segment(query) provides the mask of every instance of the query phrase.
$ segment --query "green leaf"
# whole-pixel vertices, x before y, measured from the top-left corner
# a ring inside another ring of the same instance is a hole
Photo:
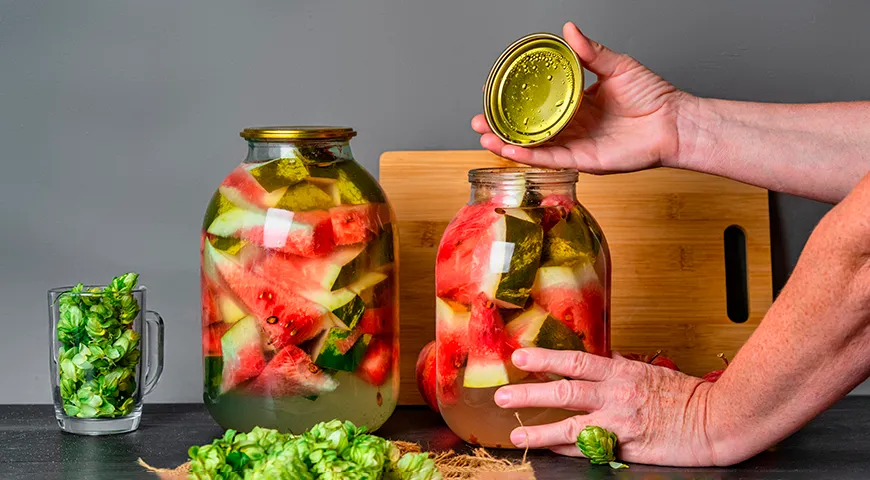
[[[610,461],[612,462],[609,462],[610,467],[614,469],[628,469],[629,467],[628,465],[618,462],[614,461]]]
[[[82,418],[92,418],[97,415],[97,411],[94,407],[84,404],[79,406],[79,411],[76,416]]]

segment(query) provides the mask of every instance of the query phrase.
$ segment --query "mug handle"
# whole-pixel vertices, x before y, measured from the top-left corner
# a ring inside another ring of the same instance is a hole
[[[145,337],[147,349],[147,360],[143,386],[143,396],[148,394],[156,385],[163,371],[164,351],[164,323],[162,317],[155,311],[147,310],[145,316]]]

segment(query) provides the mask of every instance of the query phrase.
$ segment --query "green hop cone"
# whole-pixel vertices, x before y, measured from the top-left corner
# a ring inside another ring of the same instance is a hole
[[[442,475],[435,465],[434,460],[430,458],[428,453],[409,453],[403,455],[398,462],[393,465],[388,478],[400,480],[438,480],[442,479]]]
[[[617,444],[617,438],[615,434],[597,426],[588,426],[582,430],[578,436],[576,444],[583,454],[589,459],[592,464],[607,464],[615,460],[615,455],[614,451]]]
[[[344,453],[344,457],[355,464],[362,469],[377,471],[382,471],[387,460],[388,451],[384,439],[371,435],[363,435],[355,438],[352,444]]]

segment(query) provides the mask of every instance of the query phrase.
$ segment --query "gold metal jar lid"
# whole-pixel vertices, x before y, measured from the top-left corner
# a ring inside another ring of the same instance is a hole
[[[524,37],[511,44],[494,63],[487,80],[484,93],[484,113],[491,130],[506,143],[521,146],[532,146],[542,144],[557,134],[570,122],[581,102],[584,88],[584,72],[578,56],[562,38],[548,33],[536,33]]]
[[[350,139],[358,133],[351,128],[347,127],[321,126],[266,126],[264,127],[249,127],[240,132],[240,136],[248,140],[259,141],[309,140],[330,139]]]

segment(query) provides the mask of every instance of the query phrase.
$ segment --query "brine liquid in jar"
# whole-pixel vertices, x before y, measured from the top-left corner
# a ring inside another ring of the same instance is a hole
[[[522,168],[496,168],[470,170],[471,200],[455,215],[442,236],[436,259],[436,395],[441,413],[449,427],[466,442],[494,448],[514,448],[509,433],[519,426],[515,412],[526,426],[552,423],[582,413],[551,408],[504,409],[494,404],[494,393],[503,385],[560,380],[557,375],[525,372],[515,367],[510,358],[514,350],[525,347],[580,351],[610,357],[609,301],[610,257],[603,232],[590,213],[575,198],[577,171]]]

